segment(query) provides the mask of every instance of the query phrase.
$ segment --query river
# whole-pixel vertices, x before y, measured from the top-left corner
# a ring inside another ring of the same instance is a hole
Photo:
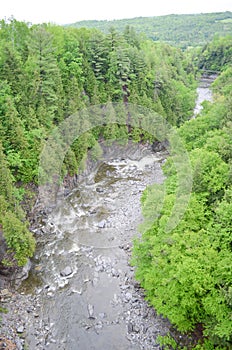
[[[212,102],[213,98],[213,95],[211,90],[210,87],[214,80],[216,79],[217,75],[208,75],[206,76],[202,76],[199,83],[197,90],[197,98],[195,107],[194,112],[194,118],[200,113],[203,108],[202,103],[202,102],[207,101]]]
[[[93,168],[81,178],[76,188],[67,196],[61,197],[54,209],[34,230],[38,243],[29,278],[20,286],[20,293],[13,295],[9,306],[9,313],[3,317],[3,331],[8,332],[8,337],[17,338],[18,349],[22,349],[24,340],[30,350],[91,350],[118,350],[160,349],[156,336],[166,334],[170,326],[168,321],[156,315],[155,311],[145,301],[143,292],[134,278],[134,270],[129,263],[133,238],[139,235],[138,227],[142,220],[140,201],[142,193],[148,184],[163,182],[164,178],[161,169],[161,165],[165,158],[165,154],[152,152],[150,148],[132,144],[125,148],[111,149],[99,165]],[[194,117],[200,111],[202,101],[213,99],[209,88],[210,82],[203,80],[199,86]]]
[[[137,227],[142,220],[140,205],[140,197],[147,184],[156,182],[161,183],[163,179],[161,168],[162,157],[153,154],[149,149],[138,146],[136,151],[131,149],[136,147],[131,145],[130,150],[134,157],[127,156],[104,161],[80,181],[77,188],[67,198],[63,198],[50,215],[44,226],[39,229],[43,231],[41,243],[35,258],[39,262],[34,268],[42,278],[43,286],[37,289],[41,302],[41,308],[36,309],[42,322],[37,337],[32,336],[34,329],[33,323],[27,338],[29,348],[70,350],[83,349],[153,349],[157,344],[155,340],[158,334],[163,334],[166,330],[165,321],[155,315],[155,311],[144,302],[143,294],[133,277],[133,271],[128,262],[132,240],[137,231]]]

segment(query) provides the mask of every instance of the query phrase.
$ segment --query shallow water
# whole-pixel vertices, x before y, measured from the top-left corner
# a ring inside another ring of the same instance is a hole
[[[214,80],[215,80],[216,76],[208,76],[210,77],[205,77],[201,78],[199,85],[197,89],[197,98],[195,107],[194,112],[194,117],[196,117],[202,110],[203,109],[202,102],[207,101],[212,102],[213,100],[213,95],[211,90],[210,87]]]

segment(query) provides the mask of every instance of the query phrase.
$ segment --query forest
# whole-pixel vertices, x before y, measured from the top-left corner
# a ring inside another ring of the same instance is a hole
[[[183,51],[166,43],[152,41],[136,33],[134,29],[128,26],[121,33],[111,26],[107,34],[96,29],[65,27],[50,24],[32,25],[12,19],[0,21],[0,243],[0,271],[5,273],[25,264],[35,254],[36,240],[31,231],[28,216],[37,196],[39,156],[47,139],[53,129],[72,114],[90,106],[102,106],[120,102],[125,105],[129,103],[145,107],[161,115],[175,128],[189,154],[193,170],[193,188],[189,205],[182,220],[172,232],[167,233],[164,229],[172,208],[177,188],[176,170],[171,155],[164,166],[166,194],[163,207],[157,220],[143,230],[141,240],[134,242],[132,264],[136,265],[136,276],[146,292],[146,298],[158,313],[168,318],[180,332],[190,334],[197,328],[202,329],[199,344],[192,343],[188,349],[229,349],[232,343],[231,332],[232,327],[231,310],[232,303],[231,268],[231,215],[232,179],[231,175],[232,153],[231,131],[232,125],[232,36],[217,37],[200,48]],[[63,178],[77,174],[84,168],[89,150],[94,150],[95,156],[100,150],[100,140],[122,140],[142,143],[156,141],[150,135],[128,125],[115,123],[112,113],[105,125],[82,134],[72,145],[66,154],[62,169]],[[197,119],[192,119],[196,96],[197,79],[202,69],[221,72],[213,85],[214,103],[204,103],[203,113]],[[146,223],[152,210],[151,201],[156,201],[160,187],[147,187],[142,197],[142,206]],[[171,337],[164,340],[168,349],[178,348]]]
[[[232,13],[228,11],[229,12],[215,13],[210,13],[178,15],[171,15],[152,17],[140,17],[131,19],[127,19],[108,21],[82,21],[74,23],[68,26],[80,28],[82,27],[95,28],[107,33],[112,26],[116,28],[119,32],[123,32],[126,26],[133,27],[136,32],[143,36],[145,34],[146,36],[154,41],[160,41],[165,42],[171,45],[180,47],[184,49],[191,47],[203,46],[213,39],[215,35],[219,37],[231,34],[232,28]]]
[[[232,107],[232,72],[231,37],[229,48],[221,51],[222,55],[217,59],[218,47],[223,45],[225,38],[215,40],[204,48],[199,59],[199,67],[212,68],[222,72],[212,85],[214,96],[214,103],[204,102],[203,112],[197,118],[187,121],[178,128],[178,133],[189,153],[193,171],[193,185],[189,205],[181,221],[171,232],[166,232],[165,227],[171,212],[177,188],[177,173],[173,162],[174,156],[169,157],[163,169],[167,177],[164,185],[166,190],[163,207],[160,212],[158,219],[151,224],[149,220],[151,215],[151,204],[159,200],[160,186],[148,187],[142,196],[142,207],[148,226],[143,232],[142,239],[135,242],[133,255],[133,263],[137,268],[137,278],[146,291],[147,298],[159,313],[168,318],[182,333],[189,334],[197,330],[202,332],[203,341],[193,349],[230,349],[232,345],[232,288],[231,284],[232,278],[231,255],[232,251],[231,228],[231,201],[232,179],[231,175],[232,155],[231,127]],[[179,348],[170,335],[166,340],[167,348]],[[229,49],[230,53],[227,59]]]

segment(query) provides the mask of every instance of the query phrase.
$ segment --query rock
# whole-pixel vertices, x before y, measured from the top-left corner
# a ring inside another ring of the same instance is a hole
[[[96,330],[101,329],[103,328],[103,326],[101,322],[99,322],[95,325],[95,329],[98,329]]]
[[[129,301],[132,299],[132,294],[129,292],[128,291],[125,295],[126,300]]]
[[[146,188],[146,186],[140,186],[136,189],[140,192],[143,192]]]
[[[92,325],[85,325],[85,329],[87,330],[91,329]]]
[[[100,265],[95,267],[95,272],[100,272],[104,271],[104,266]]]
[[[140,329],[141,328],[137,325],[134,324],[130,322],[128,324],[128,331],[129,335],[131,333],[139,333]]]
[[[103,220],[98,223],[98,228],[105,228],[106,224],[106,220]]]
[[[153,152],[157,152],[166,151],[167,150],[169,146],[169,141],[167,140],[163,140],[165,141],[155,141],[152,145],[152,150]]]
[[[99,317],[102,319],[106,318],[106,316],[107,318],[106,313],[102,312],[103,313],[99,313]]]
[[[18,339],[16,339],[15,342],[17,349],[18,350],[23,350],[23,346],[20,340]]]
[[[130,321],[128,324],[128,333],[132,333],[133,331],[133,325]]]
[[[38,266],[35,266],[34,270],[35,268],[35,271],[40,272],[42,271],[43,267],[40,265],[36,265]]]
[[[24,326],[22,325],[17,328],[17,333],[21,333],[20,334],[24,332]]]
[[[65,267],[63,271],[60,272],[60,274],[62,277],[66,277],[72,274],[72,272],[73,272],[71,267],[70,266],[66,266],[68,267]]]
[[[0,291],[0,295],[6,298],[8,298],[12,297],[12,294],[8,289],[4,289]]]
[[[5,282],[5,280],[0,277],[0,290],[4,288]]]
[[[98,278],[93,278],[92,283],[93,286],[96,287],[98,283]]]
[[[140,329],[138,325],[133,325],[133,332],[138,333],[139,333]]]
[[[111,272],[113,277],[119,277],[119,274],[117,270],[113,268],[112,268]]]
[[[103,193],[104,191],[104,189],[99,187],[97,187],[96,190],[98,193]]]
[[[16,274],[16,276],[13,276],[13,280],[14,279],[19,281],[15,283],[17,284],[20,283],[28,278],[29,272],[31,268],[31,262],[28,258],[26,265],[25,265],[21,268],[19,270]]]
[[[81,295],[82,295],[83,291],[81,287],[80,290],[74,289],[71,290],[71,293],[75,293]]]
[[[133,285],[135,289],[140,289],[141,288],[139,282],[135,281],[133,281]]]
[[[89,315],[89,319],[95,319],[94,314],[94,306],[90,304],[88,304],[87,307],[88,313]]]
[[[88,212],[92,215],[97,213],[97,210],[95,209],[93,209]]]
[[[129,289],[131,287],[128,285],[122,285],[119,287],[123,290]]]

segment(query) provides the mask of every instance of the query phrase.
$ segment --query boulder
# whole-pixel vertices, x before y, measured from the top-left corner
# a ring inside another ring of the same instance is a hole
[[[90,304],[88,304],[87,307],[88,313],[89,315],[89,319],[95,319],[94,314],[94,306]]]
[[[106,220],[103,220],[98,223],[98,228],[105,228],[106,224]]]
[[[68,266],[64,268],[65,269],[61,271],[60,274],[62,277],[66,277],[72,274],[72,272],[73,272],[71,267],[69,266]]]
[[[17,328],[17,333],[21,333],[20,334],[24,332],[24,327],[25,326],[21,325]]]

